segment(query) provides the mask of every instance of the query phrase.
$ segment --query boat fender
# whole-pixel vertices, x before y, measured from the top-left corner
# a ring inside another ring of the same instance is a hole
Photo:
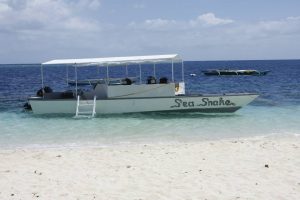
[[[24,109],[27,110],[32,110],[32,107],[31,106],[27,101],[23,106]]]

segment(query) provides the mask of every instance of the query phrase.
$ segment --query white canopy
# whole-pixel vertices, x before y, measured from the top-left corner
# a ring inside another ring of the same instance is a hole
[[[42,63],[42,65],[76,65],[81,66],[98,65],[103,66],[112,65],[110,66],[116,65],[137,64],[157,63],[176,62],[180,62],[182,61],[179,55],[177,54],[170,54],[166,55],[153,55],[141,56],[119,57],[114,57],[98,58],[94,58],[72,59],[65,59],[53,60]]]

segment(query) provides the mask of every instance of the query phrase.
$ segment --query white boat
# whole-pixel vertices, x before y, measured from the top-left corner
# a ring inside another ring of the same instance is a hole
[[[178,54],[173,54],[169,55],[162,55],[122,57],[95,58],[87,59],[71,59],[53,60],[41,64],[42,89],[34,96],[29,98],[29,103],[31,106],[34,114],[70,114],[78,116],[82,115],[95,116],[95,115],[121,113],[148,112],[153,112],[160,111],[169,112],[176,111],[213,113],[226,112],[234,112],[254,100],[259,95],[247,93],[225,94],[217,95],[219,94],[205,95],[201,94],[195,95],[189,95],[185,93],[184,72],[184,67],[183,62]],[[54,92],[48,87],[44,87],[43,72],[44,66],[71,66],[75,68],[75,87],[73,91],[59,92]],[[85,82],[77,79],[77,69],[93,65],[106,68],[106,78],[92,84],[90,91],[81,91],[78,84]],[[128,76],[116,82],[110,82],[109,69],[115,66],[124,66],[126,69],[132,65],[139,65],[139,81],[132,81]],[[170,81],[165,77],[158,79],[154,70],[162,63],[167,63],[172,70]],[[142,79],[142,66],[153,66],[153,74],[149,74],[149,77],[145,83]],[[181,80],[176,82],[174,79],[174,66],[181,65]]]

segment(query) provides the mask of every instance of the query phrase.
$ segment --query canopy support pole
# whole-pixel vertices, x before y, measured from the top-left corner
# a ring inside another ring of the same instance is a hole
[[[126,75],[128,78],[128,64],[126,64]]]
[[[77,76],[77,67],[75,63],[75,91],[76,97],[77,99],[78,91],[77,92],[78,89]]]
[[[174,62],[172,58],[172,82],[174,82]]]
[[[44,83],[43,70],[43,66],[41,63],[41,77],[42,89],[42,91],[44,87]],[[44,99],[44,95],[43,93],[43,97]]]
[[[41,65],[41,78],[42,88],[44,88],[44,83],[43,70],[43,65]]]
[[[139,65],[139,72],[140,80],[140,84],[142,84],[142,79],[140,78],[142,78],[141,65],[140,63]]]
[[[182,72],[182,80],[184,83],[184,63],[182,59],[182,68],[181,66]]]
[[[156,64],[154,62],[153,70],[153,74],[156,79]]]
[[[109,68],[107,63],[106,68],[106,81],[108,85],[109,83]]]
[[[66,67],[66,83],[68,87],[68,79],[69,75],[68,70],[68,64]]]

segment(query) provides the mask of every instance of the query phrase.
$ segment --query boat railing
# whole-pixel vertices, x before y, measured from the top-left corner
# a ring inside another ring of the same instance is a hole
[[[126,79],[130,79],[132,83],[136,82],[138,78],[139,77],[126,77],[124,78],[111,78],[91,79],[81,79],[77,80],[77,85],[88,85],[95,86],[97,84],[106,84],[113,85],[122,84],[122,82]],[[74,86],[76,85],[76,80],[72,79],[68,79],[67,82],[69,85]]]

